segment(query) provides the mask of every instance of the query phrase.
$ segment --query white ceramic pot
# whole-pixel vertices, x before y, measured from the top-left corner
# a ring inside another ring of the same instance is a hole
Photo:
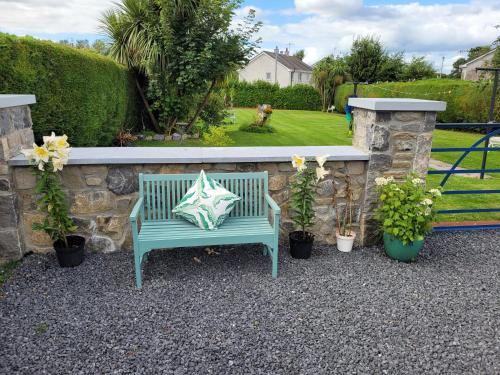
[[[337,231],[336,235],[337,241],[337,247],[339,251],[344,252],[349,252],[352,250],[356,234],[355,232],[351,232],[352,236],[341,236]]]

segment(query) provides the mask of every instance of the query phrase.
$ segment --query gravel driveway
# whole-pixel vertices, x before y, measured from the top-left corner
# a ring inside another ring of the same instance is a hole
[[[342,254],[331,248],[316,248],[313,257],[308,261],[294,260],[282,248],[280,263],[280,277],[276,280],[271,279],[271,264],[257,246],[221,249],[219,255],[208,255],[201,248],[152,253],[145,268],[144,289],[138,292],[133,286],[132,257],[131,253],[90,254],[79,268],[59,269],[53,255],[34,255],[27,257],[4,287],[0,299],[0,374],[330,374],[336,373],[395,374],[447,373],[452,374],[500,374],[500,231],[432,234],[416,264],[403,264],[389,260],[379,248],[359,249],[350,254]]]

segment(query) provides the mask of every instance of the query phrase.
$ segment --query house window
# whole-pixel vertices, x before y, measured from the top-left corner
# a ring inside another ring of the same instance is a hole
[[[271,74],[272,73],[268,72],[266,74],[266,80],[271,80]]]
[[[299,82],[302,82],[302,74],[303,73],[299,72]]]

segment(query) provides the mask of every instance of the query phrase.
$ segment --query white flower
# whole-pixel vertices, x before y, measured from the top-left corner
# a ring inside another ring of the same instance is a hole
[[[438,189],[432,189],[428,192],[430,193],[435,197],[440,197],[442,194],[440,190]]]
[[[431,208],[429,207],[428,206],[425,210],[424,214],[425,216],[429,216],[431,213]]]
[[[51,144],[56,141],[57,138],[54,132],[52,132],[50,136],[43,136],[43,142],[47,147]]]
[[[324,155],[322,156],[316,156],[316,158],[315,158],[320,168],[321,166],[321,169],[327,160],[329,156],[330,155]]]
[[[433,204],[433,201],[431,199],[427,198],[426,198],[420,202],[422,203],[420,204],[424,205],[429,206]]]
[[[412,181],[413,184],[416,185],[422,184],[425,182],[422,179],[418,178],[413,178]]]
[[[297,169],[298,172],[300,172],[306,169],[305,157],[301,157],[297,155],[294,155],[292,158],[292,163],[293,167]]]
[[[27,158],[25,159],[32,161],[30,160],[34,159],[34,150],[32,149],[25,149],[20,152]]]
[[[318,167],[317,169],[316,167],[316,173],[317,181],[319,181],[325,177],[325,176],[329,174],[329,172],[322,167]]]
[[[59,158],[53,158],[52,160],[53,168],[54,172],[61,171],[62,171],[64,164],[64,160],[63,160]]]
[[[378,186],[383,186],[387,185],[388,181],[389,180],[383,177],[379,177],[375,179],[375,184]]]

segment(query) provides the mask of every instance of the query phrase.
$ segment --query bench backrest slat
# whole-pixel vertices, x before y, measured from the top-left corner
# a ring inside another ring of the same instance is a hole
[[[196,173],[194,174],[139,174],[139,194],[144,197],[144,210],[141,214],[141,219],[145,221],[160,221],[171,220],[177,217],[171,211],[178,203],[197,179],[200,174]],[[242,198],[231,212],[230,216],[235,217],[250,217],[263,216],[267,217],[268,211],[264,196],[268,191],[268,176],[267,172],[249,172],[245,173],[206,173],[220,183],[228,190]]]

